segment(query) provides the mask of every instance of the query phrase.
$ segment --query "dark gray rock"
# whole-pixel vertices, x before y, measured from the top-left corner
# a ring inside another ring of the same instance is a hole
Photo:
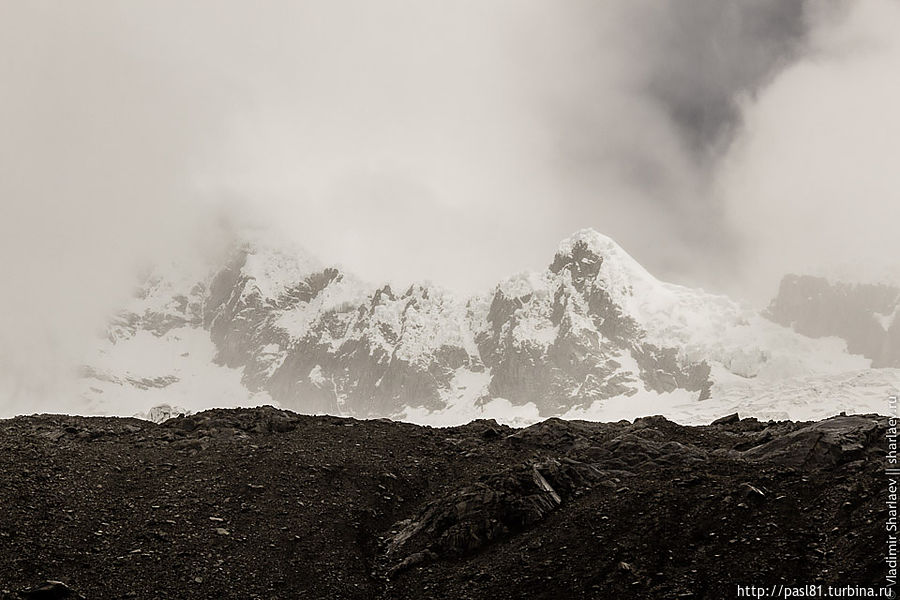
[[[776,437],[772,440],[744,451],[740,455],[743,459],[772,461],[787,466],[809,469],[816,469],[857,460],[863,457],[865,451],[884,429],[883,418],[859,416],[839,416],[812,424],[787,434]]]
[[[715,420],[711,424],[712,426],[727,425],[739,422],[740,418],[738,413],[732,413],[732,414],[721,417]]]
[[[592,466],[572,460],[558,461],[553,459],[526,464],[492,475],[473,485],[465,486],[429,503],[414,517],[395,524],[392,535],[384,546],[384,560],[391,574],[427,559],[464,555],[542,520],[576,492],[590,489],[603,477],[602,472]]]
[[[84,600],[84,597],[77,593],[63,582],[51,580],[29,589],[25,590],[19,592],[20,597],[27,600],[73,600],[77,599]]]

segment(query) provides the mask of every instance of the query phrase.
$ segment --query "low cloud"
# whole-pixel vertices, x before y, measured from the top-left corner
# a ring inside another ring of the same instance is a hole
[[[897,5],[886,0],[867,0],[855,4],[692,0],[678,3],[515,0],[432,2],[417,0],[247,3],[232,1],[64,2],[0,3],[0,236],[2,295],[0,307],[0,370],[15,401],[34,409],[37,396],[58,408],[62,383],[105,318],[131,291],[135,266],[216,242],[222,209],[232,222],[267,223],[299,241],[325,262],[342,264],[366,279],[400,282],[426,278],[464,293],[483,290],[505,274],[546,265],[559,238],[590,225],[614,237],[661,278],[733,292],[763,303],[781,272],[837,259],[875,263],[895,254],[896,186],[891,182],[897,124]]]
[[[805,55],[778,75],[757,97],[744,100],[745,125],[728,153],[718,177],[718,191],[730,228],[740,236],[739,274],[731,285],[761,302],[770,297],[780,276],[787,272],[809,272],[835,275],[853,280],[900,280],[897,261],[900,254],[900,178],[896,165],[900,141],[900,81],[892,75],[900,64],[900,41],[895,34],[900,24],[900,4],[886,0],[866,0],[841,13],[819,14]]]

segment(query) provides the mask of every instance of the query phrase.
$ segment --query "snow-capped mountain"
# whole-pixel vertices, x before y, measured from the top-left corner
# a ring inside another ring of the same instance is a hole
[[[368,285],[337,268],[322,265],[299,249],[254,238],[236,247],[222,265],[170,265],[153,273],[132,302],[110,327],[108,339],[85,371],[83,395],[99,412],[122,414],[147,410],[151,404],[138,405],[142,396],[188,409],[272,402],[293,410],[370,417],[389,417],[445,425],[483,417],[521,424],[550,416],[606,418],[660,413],[700,420],[749,403],[753,400],[744,392],[793,378],[828,377],[870,367],[869,359],[848,353],[843,339],[805,337],[723,297],[658,281],[611,239],[587,228],[564,240],[544,271],[520,274],[499,283],[491,292],[462,300],[432,284],[415,284],[404,290]],[[853,406],[850,397],[836,411]]]

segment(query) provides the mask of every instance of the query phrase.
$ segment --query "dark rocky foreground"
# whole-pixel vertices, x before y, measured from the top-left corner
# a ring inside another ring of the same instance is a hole
[[[131,419],[48,416],[22,417],[0,422],[0,598],[63,598],[67,592],[34,590],[47,580],[58,580],[85,598],[440,598],[733,598],[738,584],[884,584],[888,480],[884,472],[886,418],[867,416],[839,417],[813,424],[730,419],[707,427],[682,427],[659,417],[609,424],[550,420],[520,431],[483,421],[445,430],[394,422],[305,416],[265,408],[248,410],[216,410],[157,424]]]

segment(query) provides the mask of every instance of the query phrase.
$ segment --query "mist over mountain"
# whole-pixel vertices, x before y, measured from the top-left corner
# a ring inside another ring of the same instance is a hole
[[[0,600],[194,598],[476,599],[560,598],[895,597],[897,574],[897,398],[900,393],[900,172],[900,0],[771,0],[453,0],[128,0],[0,0],[0,563]]]
[[[364,282],[345,270],[312,257],[301,248],[258,232],[238,239],[230,250],[214,261],[177,261],[155,268],[124,310],[114,319],[96,353],[87,356],[78,387],[81,410],[90,414],[145,414],[153,406],[166,403],[186,410],[271,403],[299,412],[394,418],[429,424],[457,424],[481,417],[525,425],[550,416],[612,420],[659,413],[685,423],[705,422],[734,411],[763,418],[822,418],[843,411],[877,410],[898,377],[895,369],[869,370],[874,360],[838,331],[819,331],[815,336],[721,296],[657,280],[610,238],[588,228],[562,240],[545,270],[516,274],[478,295],[462,298],[432,283],[417,283],[403,289]]]
[[[769,318],[798,332],[811,337],[836,336],[846,340],[849,352],[863,355],[872,360],[872,367],[900,367],[900,322],[895,321],[900,305],[900,288],[888,284],[850,283],[843,281],[831,281],[822,277],[789,275],[782,280],[778,294],[765,312]]]
[[[665,281],[712,290],[762,308],[771,300],[784,273],[808,273],[822,262],[847,261],[857,270],[881,271],[898,257],[895,145],[898,134],[896,70],[900,11],[891,0],[853,2],[633,2],[614,4],[505,0],[444,4],[387,0],[376,6],[361,0],[303,5],[275,0],[262,9],[231,0],[199,0],[188,7],[169,1],[120,4],[91,0],[74,5],[38,0],[0,3],[0,78],[0,157],[0,279],[8,292],[0,296],[0,385],[7,410],[67,410],[72,373],[96,329],[127,299],[137,266],[191,253],[221,206],[272,225],[314,253],[372,282],[391,282],[395,291],[429,277],[464,297],[488,289],[510,272],[549,265],[557,241],[588,224],[619,241],[635,259]]]

